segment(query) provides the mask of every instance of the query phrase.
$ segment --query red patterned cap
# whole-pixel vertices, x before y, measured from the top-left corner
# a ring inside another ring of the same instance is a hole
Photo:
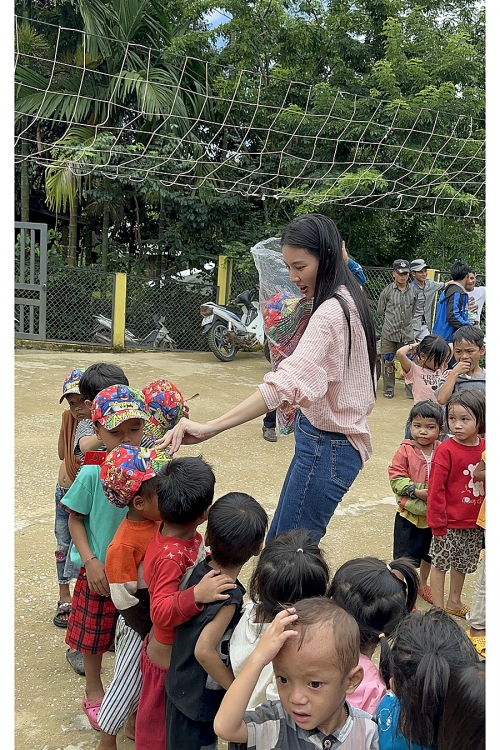
[[[126,507],[139,491],[142,483],[158,474],[159,470],[172,459],[162,450],[134,447],[127,445],[120,445],[108,453],[100,471],[100,478],[104,493],[110,502],[120,508]]]

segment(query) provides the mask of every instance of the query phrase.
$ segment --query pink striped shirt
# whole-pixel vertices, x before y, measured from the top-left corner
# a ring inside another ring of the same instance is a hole
[[[259,386],[263,398],[269,410],[286,403],[300,406],[305,417],[319,430],[343,433],[359,452],[363,463],[369,458],[372,452],[371,438],[366,418],[372,410],[375,402],[373,387],[374,372],[370,378],[370,367],[365,336],[357,310],[347,288],[341,285],[338,290],[346,300],[351,314],[351,333],[352,339],[350,360],[348,362],[348,329],[344,314],[338,301],[333,298],[325,301],[311,317],[308,325],[294,352],[280,363],[276,371],[264,375],[264,383]]]

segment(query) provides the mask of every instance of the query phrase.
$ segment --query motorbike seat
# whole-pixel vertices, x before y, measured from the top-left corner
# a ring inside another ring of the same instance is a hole
[[[235,298],[234,303],[238,304],[244,304],[247,308],[251,308],[252,306],[252,302],[250,294],[250,291],[245,291],[241,293]]]

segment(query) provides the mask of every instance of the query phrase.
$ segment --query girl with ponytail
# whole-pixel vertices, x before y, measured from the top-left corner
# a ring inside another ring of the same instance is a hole
[[[386,693],[390,679],[389,662],[390,650],[388,638],[392,635],[398,623],[410,613],[414,607],[419,587],[419,577],[411,559],[399,558],[388,564],[378,558],[367,556],[349,560],[340,567],[335,574],[327,595],[349,613],[357,622],[360,633],[360,657],[359,664],[364,670],[363,680],[353,693],[347,696],[347,700],[352,705],[374,715],[379,704]],[[380,654],[379,669],[370,661],[378,645],[380,645]]]
[[[443,610],[436,606],[425,612],[415,612],[407,616],[397,627],[393,637],[390,656],[390,689],[379,705],[376,716],[379,729],[379,750],[437,750],[439,731],[451,678],[461,669],[479,662],[479,657],[464,630]]]
[[[251,578],[249,587],[250,601],[244,605],[242,615],[232,635],[230,643],[230,660],[235,677],[239,674],[248,657],[255,648],[263,632],[282,609],[306,598],[325,596],[329,578],[329,568],[318,545],[311,540],[306,532],[296,529],[281,533],[264,547]],[[267,700],[279,700],[272,662],[263,669],[246,709],[251,710]]]

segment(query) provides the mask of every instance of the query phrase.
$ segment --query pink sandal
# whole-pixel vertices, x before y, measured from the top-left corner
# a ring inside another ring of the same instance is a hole
[[[103,697],[101,697],[92,701],[88,700],[85,693],[82,699],[82,706],[83,710],[87,717],[93,729],[100,732],[100,728],[97,722],[97,717],[102,703]]]

